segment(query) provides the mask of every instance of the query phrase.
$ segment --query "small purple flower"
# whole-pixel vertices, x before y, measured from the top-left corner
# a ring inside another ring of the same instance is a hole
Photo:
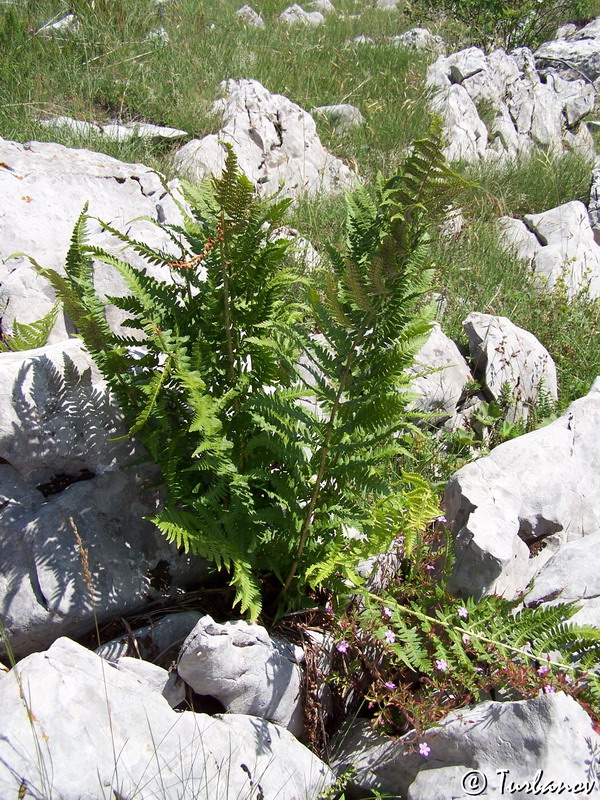
[[[440,523],[445,524],[447,523],[447,519],[446,518],[443,514],[437,517],[436,516],[436,521]]]
[[[384,684],[387,689],[392,690],[396,688],[396,686],[393,682],[389,681],[386,681],[385,684]]]
[[[435,661],[435,666],[437,670],[442,671],[446,671],[450,668],[449,667],[448,663],[443,659],[439,659]]]
[[[427,743],[423,742],[419,744],[419,752],[421,756],[427,757],[429,756],[431,752],[431,748],[429,747]]]
[[[383,613],[385,617],[389,619],[392,617],[393,613],[391,609],[387,607],[384,607],[383,609]]]
[[[549,666],[547,665],[543,665],[538,668],[537,673],[540,675],[546,675],[549,671]]]
[[[468,617],[468,611],[466,607],[459,607],[457,611],[458,616],[464,619]]]
[[[347,652],[349,648],[349,644],[346,641],[342,640],[336,644],[336,648],[339,652],[343,654]]]
[[[396,640],[396,638],[395,634],[392,630],[388,629],[385,633],[384,637],[386,642],[389,644],[393,644]]]
[[[435,570],[435,566],[431,564],[427,564],[425,567],[426,570],[429,571],[433,571]]]
[[[573,682],[573,677],[567,674],[565,676],[565,682],[568,684],[572,684]]]
[[[551,685],[547,685],[543,687],[543,690],[546,695],[547,694],[555,693],[555,688]]]

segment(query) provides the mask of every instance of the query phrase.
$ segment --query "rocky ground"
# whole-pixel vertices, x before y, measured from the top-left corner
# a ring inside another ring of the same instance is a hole
[[[410,735],[394,740],[373,732],[365,720],[350,721],[338,735],[329,765],[308,750],[303,722],[305,653],[302,647],[238,619],[221,623],[182,602],[191,588],[197,590],[208,565],[171,548],[147,519],[162,503],[151,465],[130,465],[141,455],[135,440],[117,440],[125,431],[121,413],[65,313],[61,312],[44,348],[0,354],[0,602],[6,668],[19,663],[0,678],[0,797],[5,798],[116,798],[313,800],[351,765],[353,791],[419,800],[561,793],[563,797],[600,797],[600,741],[594,721],[572,697],[552,691],[533,699],[503,698],[456,710],[420,737],[418,753]],[[534,587],[524,602],[536,606],[574,599],[581,607],[573,621],[600,627],[598,539],[600,532],[600,379],[549,424],[474,455],[446,484],[444,502],[456,558],[450,586],[459,596],[479,598],[492,592],[514,598]],[[510,53],[473,47],[447,54],[442,39],[419,27],[399,35],[395,45],[428,53],[429,106],[442,118],[448,160],[498,165],[532,153],[595,152],[588,121],[595,108],[600,80],[600,18],[581,28],[568,26],[534,53],[523,46]],[[91,214],[166,252],[173,244],[143,216],[180,225],[185,206],[178,178],[165,182],[145,165],[125,163],[98,151],[45,142],[0,140],[0,302],[3,332],[46,315],[55,304],[52,289],[27,258],[60,270],[75,221],[87,201]],[[362,180],[359,166],[345,163],[322,145],[315,121],[321,116],[346,129],[366,124],[360,109],[346,102],[307,110],[251,78],[224,81],[212,111],[221,122],[217,132],[198,138],[166,126],[89,123],[100,138],[165,137],[178,145],[173,162],[180,177],[196,180],[221,173],[228,143],[263,197],[279,189],[292,198],[343,192]],[[469,354],[446,335],[443,311],[417,358],[414,373],[415,407],[434,416],[438,431],[467,430],[484,405],[505,400],[505,421],[524,425],[541,397],[558,400],[557,371],[551,354],[534,335],[506,318],[473,307],[463,323]],[[544,290],[560,284],[571,299],[585,288],[592,300],[600,298],[600,166],[592,171],[589,205],[576,200],[523,218],[503,217],[498,226],[499,241],[510,257],[524,262]],[[326,0],[316,0],[305,9],[295,5],[281,12],[279,24],[319,26],[336,9]],[[131,619],[153,600],[159,612],[114,632],[94,651],[81,645],[97,625]],[[108,265],[98,265],[96,285],[103,298],[123,292],[121,278]],[[122,244],[94,222],[89,242],[116,254]],[[47,25],[42,35],[75,35],[78,17],[70,15]],[[67,128],[84,134],[82,121],[59,115],[41,120],[49,131]],[[215,701],[220,713],[184,710],[191,691]],[[250,27],[266,25],[257,12],[246,5],[237,12]],[[106,317],[113,330],[120,330],[122,315],[107,301]],[[319,259],[311,244],[298,236],[300,253]],[[333,643],[323,637],[317,645],[326,661]],[[357,48],[379,47],[379,41],[363,36]],[[171,273],[157,266],[155,277],[168,282]],[[89,566],[82,568],[83,549],[89,552]]]

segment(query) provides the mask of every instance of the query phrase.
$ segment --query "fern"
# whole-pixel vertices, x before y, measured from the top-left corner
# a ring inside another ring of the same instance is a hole
[[[230,148],[222,176],[198,187],[186,187],[189,209],[182,206],[183,227],[159,225],[179,250],[178,259],[103,225],[147,264],[167,266],[173,281],[163,283],[148,272],[85,242],[85,209],[75,228],[63,275],[38,267],[52,285],[118,399],[129,422],[129,435],[137,435],[160,467],[168,490],[165,508],[153,521],[174,545],[206,557],[228,572],[240,607],[255,619],[260,611],[263,584],[277,600],[268,611],[279,613],[302,602],[306,592],[326,585],[339,592],[361,581],[355,569],[362,559],[385,550],[400,533],[413,542],[438,509],[427,484],[408,474],[389,482],[387,473],[404,451],[403,436],[410,432],[408,368],[430,328],[431,312],[421,301],[433,275],[427,256],[429,229],[465,184],[444,165],[439,131],[414,144],[410,156],[391,180],[378,179],[374,194],[362,188],[348,198],[346,246],[340,251],[330,248],[331,273],[324,293],[281,265],[291,242],[277,238],[289,200],[259,201],[249,180],[239,173],[234,153]],[[93,261],[105,261],[124,278],[129,294],[108,300],[128,315],[124,325],[143,335],[144,356],[133,356],[133,337],[111,331],[93,284]],[[301,289],[306,295],[302,302],[289,302]]]
[[[0,352],[20,351],[38,348],[44,346],[47,342],[50,334],[56,322],[60,308],[60,303],[56,302],[53,306],[51,310],[42,318],[32,323],[26,324],[14,321],[11,333],[3,332],[0,333]]]

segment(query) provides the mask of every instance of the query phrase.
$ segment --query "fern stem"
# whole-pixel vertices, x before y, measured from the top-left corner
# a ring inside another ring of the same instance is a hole
[[[220,258],[221,274],[223,282],[224,317],[228,358],[228,371],[233,385],[235,378],[235,361],[233,347],[232,324],[230,308],[230,301],[227,269],[228,263],[225,250],[226,245],[225,238],[225,218],[224,211],[222,211],[220,221],[220,230],[223,234],[220,240]]]
[[[453,629],[461,633],[470,637],[479,639],[480,641],[500,647],[513,653],[521,655],[532,661],[538,661],[541,656],[529,652],[523,649],[497,641],[477,632],[460,625],[456,625],[404,606],[388,598],[383,598],[369,592],[367,596],[381,604],[389,607],[392,606],[403,613],[416,617],[416,618],[436,625],[440,625],[447,629]],[[545,659],[545,662],[559,668],[571,671],[581,669],[574,665],[570,665],[549,659]]]
[[[340,380],[340,384],[331,410],[324,440],[319,453],[319,464],[313,489],[306,511],[301,530],[299,544],[291,567],[284,584],[278,596],[278,601],[285,595],[297,571],[303,551],[307,541],[314,512],[322,487],[322,482],[331,440],[334,430],[334,423],[348,379],[351,367],[356,356],[356,350],[365,334],[361,331],[354,339]]]

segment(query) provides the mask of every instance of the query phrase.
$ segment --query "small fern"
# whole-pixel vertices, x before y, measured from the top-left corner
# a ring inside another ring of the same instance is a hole
[[[56,323],[61,304],[57,302],[45,316],[35,322],[27,324],[14,321],[11,332],[0,332],[0,352],[10,352],[34,349],[41,347],[47,344],[50,334]]]

